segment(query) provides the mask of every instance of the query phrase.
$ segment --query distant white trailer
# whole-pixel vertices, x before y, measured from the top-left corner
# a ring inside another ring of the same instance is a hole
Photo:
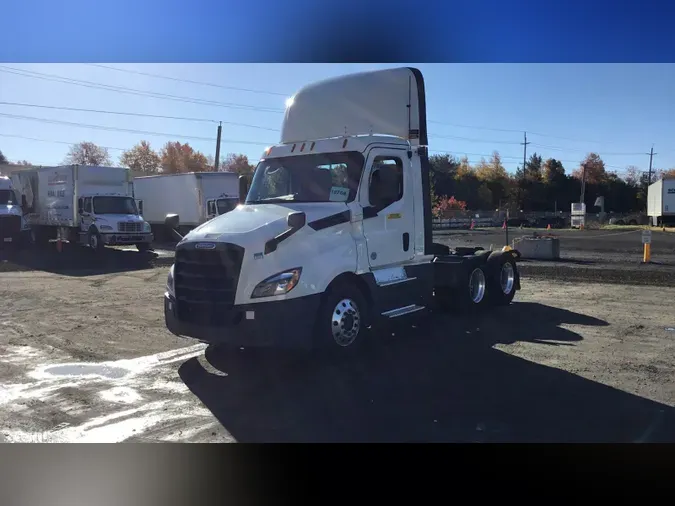
[[[648,187],[647,202],[647,213],[652,224],[656,226],[667,225],[675,223],[675,178],[664,178],[652,184]]]
[[[217,216],[230,211],[239,204],[239,174],[227,172],[195,172],[193,173],[172,174],[138,177],[134,178],[134,192],[142,217],[154,227],[163,227],[167,214],[180,214],[181,228],[190,230]]]

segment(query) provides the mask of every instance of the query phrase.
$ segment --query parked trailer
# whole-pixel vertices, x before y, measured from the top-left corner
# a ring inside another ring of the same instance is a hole
[[[14,172],[11,177],[16,187],[21,193],[26,203],[26,221],[30,227],[32,241],[38,245],[56,239],[87,245],[96,251],[102,250],[105,245],[135,245],[140,252],[149,251],[153,238],[149,224],[140,217],[133,195],[133,182],[130,170],[125,168],[77,165],[28,169]]]
[[[25,244],[25,240],[29,235],[29,228],[23,216],[23,211],[21,199],[10,178],[6,176],[0,175],[0,243],[4,244],[14,244],[18,245]]]
[[[197,228],[176,246],[175,264],[170,268],[164,300],[165,323],[172,333],[212,343],[224,343],[235,346],[328,347],[340,353],[359,348],[377,330],[426,319],[434,309],[470,311],[510,304],[520,286],[515,251],[485,251],[478,248],[450,248],[433,242],[424,77],[418,69],[398,68],[345,76],[304,87],[289,101],[282,126],[281,143],[266,150],[256,169],[244,205]],[[167,216],[167,225],[177,225],[180,216]]]
[[[184,233],[215,217],[230,211],[239,204],[239,174],[228,172],[195,172],[191,173],[158,175],[134,178],[135,197],[140,211],[144,219],[158,232],[157,228],[163,228],[166,215],[174,213],[181,215],[181,229]]]
[[[654,226],[669,225],[675,224],[675,178],[664,178],[649,185],[647,199],[647,213],[651,222]]]

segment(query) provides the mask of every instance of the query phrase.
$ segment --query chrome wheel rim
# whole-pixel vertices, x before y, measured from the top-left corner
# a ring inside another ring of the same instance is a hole
[[[470,299],[476,304],[480,303],[483,299],[485,294],[486,284],[485,276],[483,270],[479,268],[475,268],[472,272],[470,276],[469,283]]]
[[[355,302],[350,299],[341,299],[335,307],[332,313],[331,324],[332,335],[335,342],[342,347],[346,347],[352,344],[358,336],[360,330],[361,322],[360,312],[358,307]]]
[[[512,291],[515,283],[515,271],[512,264],[509,262],[503,264],[501,269],[500,278],[501,289],[505,295],[509,295]]]

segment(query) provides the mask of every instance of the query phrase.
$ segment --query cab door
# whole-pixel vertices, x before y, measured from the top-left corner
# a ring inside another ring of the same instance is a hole
[[[366,158],[366,168],[362,181],[360,200],[363,210],[363,229],[370,267],[375,268],[402,263],[414,257],[413,185],[410,158],[406,149],[373,147]]]

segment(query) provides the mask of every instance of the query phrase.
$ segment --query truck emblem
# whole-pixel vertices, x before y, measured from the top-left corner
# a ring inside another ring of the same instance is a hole
[[[264,255],[263,252],[259,252],[254,254],[254,258],[255,260],[262,259]]]
[[[203,243],[199,243],[195,244],[195,248],[198,249],[215,249],[216,245],[215,243],[207,242],[201,242]]]

